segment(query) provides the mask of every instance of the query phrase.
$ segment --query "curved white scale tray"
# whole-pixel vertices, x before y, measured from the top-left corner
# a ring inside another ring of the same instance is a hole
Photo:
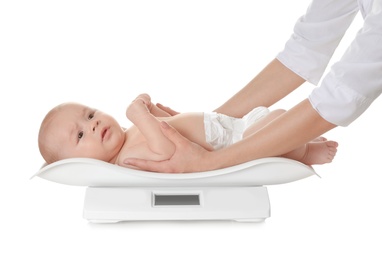
[[[257,186],[281,184],[296,181],[316,174],[313,168],[299,162],[288,159],[276,157],[271,157],[252,161],[223,169],[203,172],[181,174],[159,173],[149,172],[127,168],[108,163],[98,160],[86,158],[75,158],[62,160],[43,167],[32,177],[38,176],[47,180],[63,184],[81,186],[104,187],[188,187],[241,186]]]

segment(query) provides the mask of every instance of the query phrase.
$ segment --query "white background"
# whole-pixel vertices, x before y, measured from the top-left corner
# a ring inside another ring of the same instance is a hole
[[[108,225],[94,225],[81,218],[85,188],[62,185],[39,179],[28,180],[43,163],[37,147],[37,136],[39,125],[46,112],[59,103],[67,101],[83,102],[113,115],[125,126],[131,124],[124,118],[125,108],[136,95],[143,92],[150,93],[154,101],[168,105],[179,111],[210,111],[218,107],[248,82],[279,52],[290,35],[295,21],[307,8],[309,1],[300,0],[284,1],[223,1],[219,0],[170,1],[94,1],[20,1],[1,1],[0,8],[0,64],[1,162],[0,217],[1,259],[151,259],[286,259],[347,259],[381,259],[382,225],[381,153],[380,122],[381,100],[377,100],[361,118],[347,128],[337,128],[325,136],[340,143],[338,154],[333,163],[315,168],[322,178],[309,178],[293,183],[268,187],[273,215],[266,222],[259,224],[248,224],[229,222],[137,222]],[[307,96],[314,86],[306,83],[297,91],[275,106],[288,109]],[[362,18],[358,15],[333,60],[339,57],[362,23]]]

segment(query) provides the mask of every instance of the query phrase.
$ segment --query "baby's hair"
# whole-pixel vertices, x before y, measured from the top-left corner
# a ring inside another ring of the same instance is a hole
[[[54,140],[54,135],[55,134],[50,131],[49,132],[51,125],[52,127],[53,120],[58,111],[62,108],[64,104],[62,104],[55,107],[49,111],[43,120],[41,124],[38,136],[38,144],[40,152],[42,156],[46,162],[48,164],[52,163],[58,160],[58,151],[57,146],[53,144],[52,140]]]

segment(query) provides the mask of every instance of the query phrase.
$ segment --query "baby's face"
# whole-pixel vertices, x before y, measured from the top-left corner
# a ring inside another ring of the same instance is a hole
[[[79,104],[71,103],[63,105],[54,117],[51,131],[55,134],[57,142],[59,160],[60,159],[79,157],[93,158],[109,162],[115,159],[124,143],[125,139],[125,135],[123,130],[116,120],[112,117],[100,111]]]

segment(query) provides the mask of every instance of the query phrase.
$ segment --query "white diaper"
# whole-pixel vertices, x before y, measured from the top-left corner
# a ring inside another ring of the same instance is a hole
[[[227,116],[222,114],[214,113],[204,113],[204,122],[206,141],[216,150],[223,148],[241,140],[243,136],[244,131],[251,125],[258,120],[270,112],[266,107],[257,107],[245,116],[242,118],[235,118]]]

